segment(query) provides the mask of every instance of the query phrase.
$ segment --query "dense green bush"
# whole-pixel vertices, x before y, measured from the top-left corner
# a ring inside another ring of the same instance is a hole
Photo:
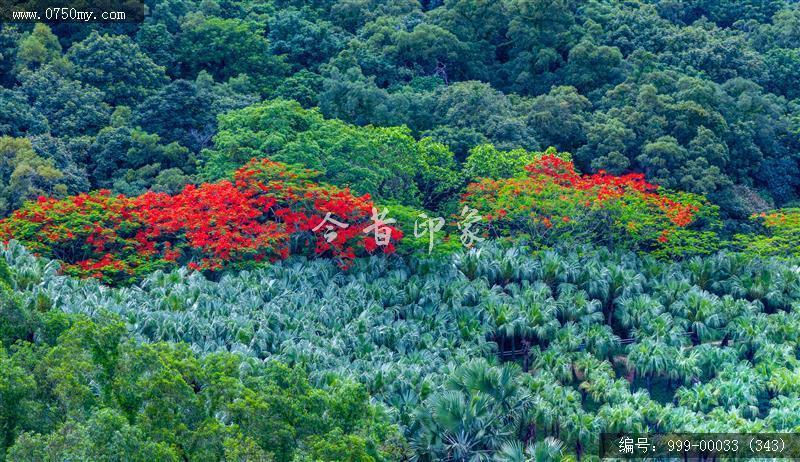
[[[33,200],[41,195],[64,196],[68,191],[63,172],[58,169],[52,159],[46,159],[37,155],[29,139],[0,136],[0,157],[3,161],[0,165],[0,217],[7,215],[12,211],[22,206],[25,201]]]
[[[492,145],[483,144],[471,149],[464,165],[464,174],[467,179],[474,181],[484,178],[496,179],[509,178],[520,175],[524,175],[526,166],[533,163],[544,155],[557,156],[566,161],[571,160],[571,155],[567,153],[557,153],[553,147],[542,153],[529,152],[523,149],[507,151],[498,150]]]
[[[758,232],[747,234],[740,234],[735,237],[735,243],[746,253],[767,257],[778,258],[788,258],[800,256],[800,208],[788,208],[755,215],[751,218],[760,224],[762,229]]]
[[[0,283],[4,287],[9,288],[12,281],[11,277],[11,273],[7,263],[4,258],[0,258]]]

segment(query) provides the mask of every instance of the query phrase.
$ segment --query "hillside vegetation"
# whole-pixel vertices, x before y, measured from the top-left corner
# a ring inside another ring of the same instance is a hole
[[[331,262],[295,260],[211,282],[194,272],[153,273],[138,287],[108,290],[98,284],[57,276],[54,265],[38,262],[14,244],[4,254],[11,263],[11,284],[17,288],[11,305],[4,306],[4,319],[27,319],[29,324],[6,323],[6,339],[30,339],[47,344],[76,317],[125,319],[133,336],[154,346],[119,346],[191,358],[190,352],[167,346],[179,341],[207,359],[192,374],[207,374],[221,358],[239,364],[262,358],[309,371],[311,383],[338,392],[339,376],[362,384],[398,426],[418,460],[471,460],[491,453],[500,461],[522,460],[513,454],[549,448],[551,460],[568,453],[578,457],[595,455],[599,431],[796,431],[800,426],[800,364],[796,358],[800,272],[799,266],[726,254],[667,264],[651,258],[590,248],[528,256],[515,249],[488,248],[454,255],[451,260],[424,260],[409,264],[398,258],[359,259],[348,275]],[[100,408],[107,393],[127,393],[127,389],[92,392],[91,369],[75,376],[70,383],[81,395],[44,394],[39,399],[48,403]],[[59,417],[48,427],[35,427],[12,409],[13,422],[26,422],[7,433],[6,442],[17,441],[10,455],[28,445],[54,444],[17,436],[19,432],[55,428],[65,417]],[[142,438],[170,444],[177,454],[190,454],[186,443],[142,426]],[[243,428],[244,434],[270,453],[276,448],[261,434],[252,434],[235,418],[225,428]],[[109,383],[117,383],[131,373],[123,364],[113,363],[103,371]],[[102,336],[71,346],[91,358],[90,350],[115,341]],[[189,435],[202,431],[203,418],[175,416]],[[339,428],[366,428],[385,440],[390,434],[374,420]],[[18,365],[21,374],[42,360],[16,353],[7,361],[35,361]],[[55,348],[73,338],[73,327],[58,338]],[[225,366],[242,381],[242,367]],[[196,389],[212,391],[214,386],[200,382]],[[393,457],[403,457],[401,445]],[[290,460],[276,452],[276,460]],[[187,367],[181,359],[174,367]]]
[[[788,0],[269,0],[146,0],[143,23],[0,23],[0,462],[136,461],[263,462],[578,462],[597,459],[599,432],[800,432],[800,3]]]

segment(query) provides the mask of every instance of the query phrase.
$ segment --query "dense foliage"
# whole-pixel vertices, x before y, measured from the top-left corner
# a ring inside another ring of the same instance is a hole
[[[347,461],[369,462],[394,458],[405,450],[401,440],[382,412],[371,405],[362,386],[343,382],[334,383],[325,389],[311,388],[303,371],[273,362],[264,363],[232,353],[216,353],[199,358],[185,345],[164,342],[141,345],[127,335],[124,323],[111,319],[91,321],[82,316],[69,316],[59,311],[38,313],[25,306],[24,291],[0,302],[3,313],[29,316],[25,341],[13,335],[18,332],[4,330],[0,351],[0,419],[0,447],[5,461],[20,462],[52,460],[133,461],[228,460],[266,461]]]
[[[756,234],[741,234],[736,236],[736,243],[740,245],[744,252],[776,258],[787,258],[800,256],[800,208],[791,208],[761,213],[752,217],[756,221],[764,228],[764,232]]]
[[[295,102],[276,100],[234,111],[219,118],[219,133],[214,137],[215,148],[203,152],[202,178],[214,180],[225,177],[253,157],[268,157],[276,161],[303,165],[321,172],[325,181],[336,185],[349,186],[361,194],[369,193],[377,199],[401,201],[409,205],[435,206],[461,185],[452,154],[445,146],[427,139],[416,141],[405,128],[358,127],[335,120],[324,119],[317,110],[305,110]]]
[[[398,207],[403,226],[384,207],[382,214],[367,195],[359,197],[337,187],[310,182],[321,173],[262,158],[237,169],[232,180],[190,185],[177,195],[149,192],[139,197],[111,196],[108,190],[61,199],[43,199],[28,204],[0,222],[0,241],[17,240],[38,254],[63,261],[67,274],[96,277],[110,283],[130,283],[153,271],[187,264],[191,269],[210,270],[250,267],[261,262],[287,258],[292,253],[334,256],[345,269],[356,256],[375,252],[394,253],[398,242],[408,233],[412,220],[414,242],[403,247],[407,253],[418,253],[427,236],[418,232],[420,219],[431,228],[438,228],[423,211]],[[672,257],[711,253],[720,247],[718,209],[701,196],[688,193],[667,191],[645,181],[643,174],[610,175],[603,171],[588,176],[577,173],[572,162],[551,151],[543,154],[502,152],[489,145],[474,148],[466,164],[474,171],[480,170],[500,178],[483,178],[469,185],[461,198],[462,216],[453,213],[456,223],[445,228],[443,217],[438,227],[451,242],[460,227],[462,243],[469,247],[490,237],[501,237],[540,248],[570,241],[577,243],[591,242]],[[428,229],[428,253],[432,253],[437,229]],[[505,161],[510,158],[532,162],[522,167]],[[386,233],[386,243],[380,239],[379,229]],[[797,229],[797,223],[789,223],[789,229]],[[754,241],[766,236],[752,236]]]
[[[726,254],[670,264],[632,254],[585,249],[526,256],[515,249],[503,250],[490,248],[456,255],[451,262],[422,261],[412,265],[379,257],[356,261],[357,271],[342,274],[329,260],[294,260],[213,282],[185,271],[153,274],[137,287],[110,290],[92,283],[57,276],[53,265],[35,261],[14,244],[4,254],[10,262],[20,305],[44,304],[56,311],[106,318],[108,311],[125,319],[135,335],[155,345],[135,348],[150,354],[189,354],[160,342],[187,342],[193,350],[217,361],[219,352],[233,351],[251,358],[278,360],[309,372],[312,383],[322,386],[343,375],[352,378],[392,409],[389,415],[399,424],[420,460],[475,460],[483,454],[508,462],[528,444],[556,459],[563,450],[579,456],[594,454],[599,430],[797,431],[800,422],[797,343],[800,273],[796,265]],[[21,448],[29,441],[23,437],[16,445]]]

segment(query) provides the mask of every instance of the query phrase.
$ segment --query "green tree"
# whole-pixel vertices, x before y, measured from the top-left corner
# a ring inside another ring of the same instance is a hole
[[[56,432],[47,435],[31,434],[22,434],[8,453],[8,461],[58,460],[73,459],[109,462],[124,460],[135,462],[160,461],[171,462],[180,460],[175,450],[163,442],[156,442],[148,439],[139,428],[130,425],[125,417],[118,412],[110,409],[101,409],[83,424],[73,421],[69,421],[60,426]]]
[[[0,28],[0,85],[4,87],[10,87],[14,85],[15,81],[15,76],[13,71],[16,64],[16,55],[18,48],[18,44],[22,36],[22,32],[20,31],[18,26],[8,23],[4,23]]]
[[[784,49],[786,48],[777,48],[768,51],[765,55],[765,65],[769,72],[770,81],[767,88],[778,94],[784,95],[790,99],[795,99],[800,97],[800,76],[800,48]]]
[[[145,100],[136,109],[132,122],[150,133],[158,134],[167,142],[176,142],[197,152],[208,145],[216,131],[218,115],[257,102],[257,97],[235,86],[233,82],[226,84],[215,83],[208,73],[201,71],[195,81],[176,80],[167,85]]]
[[[386,422],[386,416],[371,404],[362,386],[342,382],[325,391],[311,386],[304,372],[275,362],[266,363],[227,353],[218,353],[199,358],[185,345],[170,343],[140,344],[129,337],[123,324],[105,312],[92,321],[73,315],[59,336],[41,336],[36,346],[24,338],[9,355],[0,343],[0,432],[0,447],[8,461],[53,460],[75,459],[104,461],[241,460],[288,462],[294,460],[356,461],[363,462],[386,460],[389,439],[397,438],[396,428]],[[49,311],[36,319],[38,332],[48,331]]]
[[[154,166],[153,177],[160,169],[179,168],[185,173],[190,174],[194,173],[194,162],[188,149],[176,143],[162,144],[159,136],[155,134],[150,134],[138,129],[127,126],[107,127],[100,131],[89,149],[89,163],[90,177],[95,187],[110,188],[116,179],[125,178],[133,171],[149,166]],[[127,183],[131,183],[140,178],[134,173]],[[145,182],[143,190],[150,186]]]
[[[174,69],[176,65],[174,52],[175,42],[175,36],[168,30],[167,25],[162,22],[156,23],[144,23],[139,29],[136,35],[136,42],[143,53],[147,55],[154,63],[165,68],[168,72]],[[161,2],[155,6],[159,10],[171,2]],[[161,19],[165,19],[162,14]]]
[[[421,200],[430,206],[435,205],[458,186],[459,181],[455,174],[453,156],[445,147],[429,140],[417,142],[406,128],[358,127],[332,119],[324,119],[317,110],[304,110],[298,103],[281,100],[274,100],[229,113],[221,117],[214,149],[205,152],[205,164],[200,172],[207,178],[223,178],[252,158],[266,157],[282,162],[301,165],[321,172],[325,181],[333,184],[351,187],[360,194],[368,193],[380,200],[399,200],[408,205],[419,205]]]
[[[326,62],[344,46],[344,36],[332,23],[320,20],[313,22],[305,18],[302,12],[295,10],[279,10],[276,15],[269,19],[269,43],[271,51],[274,55],[285,55],[287,63],[291,64],[296,70],[316,71],[320,65]]]
[[[36,23],[32,31],[21,39],[19,43],[16,58],[15,73],[19,73],[27,71],[34,71],[44,65],[51,64],[55,64],[64,65],[62,56],[62,49],[57,37],[52,32],[50,28],[44,23]]]
[[[21,75],[22,82],[20,89],[27,97],[31,107],[48,121],[51,129],[51,133],[55,136],[69,136],[92,135],[108,124],[110,113],[110,109],[104,101],[104,94],[96,88],[68,78],[59,71],[49,66],[45,66],[34,72]]]
[[[618,48],[601,45],[585,39],[570,49],[568,60],[562,71],[565,76],[565,80],[571,85],[575,86],[580,92],[585,93],[601,88],[617,84],[624,78],[624,72],[622,68],[623,56]]]
[[[212,17],[207,18],[200,15],[187,15],[182,25],[182,30],[178,37],[177,60],[180,64],[180,75],[194,79],[200,70],[208,71],[216,80],[226,81],[232,77],[246,75],[253,79],[257,89],[263,93],[267,93],[287,71],[287,67],[282,58],[274,55],[270,51],[270,44],[263,34],[263,26],[250,21]]]
[[[62,181],[64,176],[62,172],[57,169],[51,159],[45,159],[37,155],[28,139],[3,136],[0,140],[0,216],[9,214],[13,210],[20,207],[24,201],[34,199],[39,196],[66,196],[68,189]]]
[[[275,98],[291,99],[296,101],[306,108],[314,107],[319,105],[319,95],[322,91],[324,79],[321,75],[303,69],[287,78],[282,81],[275,90]]]
[[[575,23],[575,4],[569,0],[548,1],[544,0],[515,0],[508,2],[509,18],[507,38],[511,43],[508,53],[509,59],[503,66],[509,76],[508,85],[511,90],[537,94],[548,90],[556,80],[556,71],[565,64],[565,56],[575,40],[572,33],[572,28]]]
[[[0,135],[6,135],[16,137],[20,137],[24,135],[35,135],[48,132],[49,128],[47,119],[37,110],[30,106],[25,95],[17,91],[11,90],[4,88],[0,88]]]
[[[437,89],[434,108],[436,119],[436,124],[459,128],[471,128],[483,134],[496,146],[501,149],[511,149],[520,148],[535,150],[540,148],[533,129],[526,123],[522,111],[515,107],[507,96],[484,83],[470,80]]]
[[[7,447],[13,443],[17,426],[24,418],[24,402],[31,398],[35,382],[32,376],[22,368],[12,362],[2,344],[0,344],[0,389],[0,444],[0,453],[4,454]],[[8,289],[0,288],[0,295],[8,295]],[[0,307],[9,302],[5,297],[0,302]]]
[[[85,39],[73,45],[68,51],[66,56],[74,66],[73,75],[77,80],[95,87],[104,92],[106,102],[113,105],[121,105],[139,101],[152,94],[166,83],[165,69],[155,63],[139,49],[138,45],[125,35],[101,35],[94,31]]]
[[[586,133],[591,102],[573,87],[559,86],[551,89],[548,93],[538,96],[532,100],[527,122],[531,126],[536,130],[537,138],[546,146],[554,146],[560,152],[573,152],[586,142]]]
[[[490,144],[478,145],[469,151],[464,167],[464,172],[468,180],[475,180],[479,178],[491,178],[496,179],[513,177],[524,173],[524,167],[531,163],[539,157],[536,153],[529,152],[523,149],[518,149],[510,151],[500,151]]]

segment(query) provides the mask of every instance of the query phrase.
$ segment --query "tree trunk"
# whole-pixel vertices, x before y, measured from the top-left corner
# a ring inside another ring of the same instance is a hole
[[[526,432],[526,436],[524,441],[526,445],[527,445],[529,441],[537,439],[536,438],[536,425],[535,423],[531,423],[528,427],[528,428]]]
[[[530,346],[531,346],[530,342],[526,338],[523,342],[524,357],[523,362],[523,369],[526,374],[529,370],[530,362],[529,358]]]

